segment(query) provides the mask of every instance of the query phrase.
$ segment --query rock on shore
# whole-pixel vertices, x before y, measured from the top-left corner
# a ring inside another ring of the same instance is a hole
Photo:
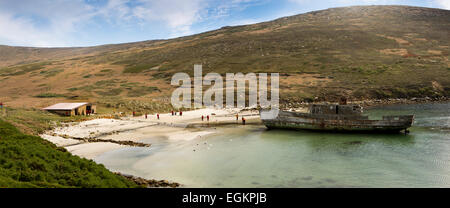
[[[126,174],[121,174],[123,173],[116,172],[115,174],[122,176],[134,182],[139,185],[142,185],[148,188],[159,187],[165,187],[176,188],[181,186],[181,184],[174,182],[170,182],[166,180],[154,180],[152,179],[150,180],[139,177],[134,176]]]
[[[430,103],[449,102],[450,98],[448,97],[425,97],[421,98],[397,98],[377,99],[355,100],[349,99],[348,102],[350,104],[356,104],[360,105],[364,107],[370,107],[383,105],[402,104],[411,104]],[[309,106],[310,104],[327,102],[327,101],[317,102],[302,102],[292,101],[289,101],[280,103],[281,105],[281,109],[290,109],[303,108]],[[328,102],[333,103],[337,103],[337,101],[328,101]]]

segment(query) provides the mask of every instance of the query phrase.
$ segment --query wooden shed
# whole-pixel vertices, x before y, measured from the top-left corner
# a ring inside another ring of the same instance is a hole
[[[90,103],[84,103],[86,102],[82,103],[58,103],[43,109],[49,112],[65,116],[84,115],[88,115],[96,113],[96,106]]]

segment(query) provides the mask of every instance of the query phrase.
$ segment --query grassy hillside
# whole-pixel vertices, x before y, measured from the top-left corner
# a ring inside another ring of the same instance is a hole
[[[17,108],[7,108],[9,109],[5,112],[0,113],[0,119],[15,126],[23,133],[37,136],[38,135],[44,133],[44,131],[49,130],[55,127],[63,125],[69,122],[77,122],[89,119],[84,116],[80,116],[64,117],[44,111],[39,109]],[[91,119],[96,117],[94,116],[89,118]]]
[[[211,72],[225,73],[230,72],[281,72],[281,98],[285,101],[335,100],[344,95],[352,99],[425,97],[450,96],[450,63],[449,59],[450,45],[450,11],[437,9],[401,6],[363,6],[356,7],[336,8],[302,14],[257,24],[224,28],[196,35],[174,39],[84,48],[43,49],[33,48],[0,47],[0,59],[2,63],[0,71],[0,99],[12,105],[21,107],[34,106],[41,107],[61,100],[90,100],[116,107],[127,105],[131,99],[139,103],[160,103],[153,109],[168,109],[167,102],[173,88],[169,82],[172,75],[177,72],[186,72],[192,74],[194,64],[203,64],[204,73]]]
[[[21,187],[138,187],[136,184],[112,173],[107,170],[103,165],[99,165],[90,160],[82,159],[67,152],[63,148],[59,148],[39,137],[26,135],[18,131],[15,127],[10,124],[0,120],[0,187],[12,187],[16,188]]]

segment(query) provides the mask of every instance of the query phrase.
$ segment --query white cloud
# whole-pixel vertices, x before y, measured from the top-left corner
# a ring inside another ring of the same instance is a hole
[[[109,23],[124,26],[136,24],[144,24],[158,22],[164,24],[176,35],[181,35],[190,33],[191,25],[200,19],[200,12],[204,7],[204,0],[110,0],[104,5],[100,6],[93,4],[91,5],[82,0],[61,0],[45,1],[23,0],[19,3],[15,1],[5,1],[1,0],[0,6],[0,41],[6,43],[13,45],[42,46],[67,46],[76,39],[72,33],[84,33],[76,26],[82,26],[91,23],[96,23],[93,17],[99,18]]]
[[[67,34],[75,31],[75,25],[90,18],[92,8],[82,2],[82,0],[64,1],[65,0],[48,2],[44,1],[22,0],[21,3],[10,1],[0,1],[0,32],[0,41],[15,45],[40,46],[67,46],[70,41],[66,36]]]
[[[36,28],[32,26],[31,20],[24,18],[14,18],[13,15],[1,12],[0,15],[0,31],[2,31],[0,34],[0,40],[7,42],[14,45],[41,46],[46,46],[65,45],[65,43],[53,36],[47,32],[43,32]]]
[[[450,10],[450,0],[436,0],[436,3],[442,7],[439,7],[445,9]]]
[[[166,0],[164,1],[151,1],[147,2],[141,6],[136,7],[134,11],[134,15],[143,19],[150,20],[148,21],[157,20],[162,20],[168,23],[169,26],[173,28],[189,25],[200,19],[199,13],[204,7],[204,0],[192,0],[188,1],[180,0]]]
[[[75,0],[23,0],[19,3],[14,0],[0,0],[0,44],[35,46],[66,46],[77,45],[78,36],[89,37],[89,31],[82,30],[83,26],[106,28],[122,28],[150,27],[156,24],[165,26],[169,37],[175,37],[192,34],[192,24],[227,16],[233,11],[242,10],[248,7],[269,0],[232,0],[226,1],[218,0],[108,0],[102,5],[95,1]],[[107,25],[102,25],[105,21]]]
[[[229,15],[231,11],[242,10],[246,9],[247,7],[254,6],[259,4],[263,4],[269,1],[270,0],[230,0],[228,1],[220,1],[216,3],[209,6],[213,9],[210,13],[210,17],[213,18],[218,18],[222,17],[227,16]]]
[[[174,33],[182,35],[189,34],[192,23],[193,24],[201,19],[200,12],[202,10],[206,7],[205,0],[189,0],[191,1],[177,0],[153,1],[145,1],[141,0],[141,5],[137,6],[132,9],[131,14],[133,18],[137,18],[146,22],[161,21],[167,24],[167,25],[172,31]]]
[[[140,0],[138,1],[143,4],[134,8],[132,12],[133,17],[148,21],[161,21],[166,22],[168,26],[172,29],[172,33],[170,37],[182,36],[192,34],[191,26],[195,23],[203,21],[227,16],[231,11],[238,10],[242,10],[249,6],[254,5],[258,3],[268,1],[266,0],[231,0],[227,1],[189,0],[190,1],[182,0],[166,0],[156,1]]]

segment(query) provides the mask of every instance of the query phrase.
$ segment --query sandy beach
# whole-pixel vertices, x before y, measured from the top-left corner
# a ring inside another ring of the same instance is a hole
[[[151,147],[152,141],[165,140],[172,142],[192,140],[216,133],[217,131],[216,127],[222,125],[242,125],[242,116],[246,118],[246,123],[259,123],[259,116],[257,111],[241,111],[238,109],[199,109],[197,110],[183,112],[181,117],[177,111],[177,115],[172,115],[171,113],[159,114],[159,120],[156,114],[147,116],[147,120],[144,116],[128,117],[123,117],[119,119],[97,119],[71,124],[61,127],[56,128],[39,136],[55,144],[60,147],[63,147],[73,154],[85,158],[92,159],[106,152],[128,147],[131,146],[122,144],[119,142],[130,142],[147,144]],[[89,138],[117,141],[119,143],[105,142],[90,142],[86,140]],[[236,120],[236,114],[239,114],[239,120]],[[205,120],[200,120],[203,115]],[[207,116],[211,117],[207,122]]]

